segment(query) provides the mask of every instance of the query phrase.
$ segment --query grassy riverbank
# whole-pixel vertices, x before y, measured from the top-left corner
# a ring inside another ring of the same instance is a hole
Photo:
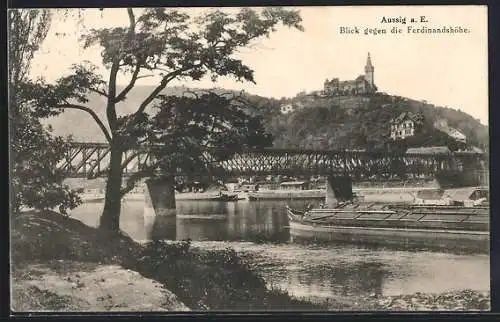
[[[189,309],[194,310],[305,310],[326,309],[324,305],[293,299],[285,292],[267,289],[263,279],[251,271],[246,263],[231,249],[207,251],[191,249],[189,242],[154,242],[143,245],[135,242],[126,235],[109,236],[76,220],[52,212],[12,214],[11,237],[12,259],[12,308],[18,311],[70,311],[89,310],[108,311],[112,310],[125,311],[136,310],[151,311],[160,310],[173,311]]]
[[[28,212],[12,215],[11,235],[12,263],[12,308],[16,311],[138,311],[237,310],[245,311],[266,310],[304,311],[313,310],[351,311],[368,310],[396,311],[419,310],[443,310],[447,311],[490,310],[490,293],[462,290],[438,294],[426,294],[418,293],[408,295],[360,298],[356,301],[346,299],[328,300],[317,298],[296,299],[290,296],[285,291],[266,288],[266,283],[256,272],[245,253],[238,254],[231,248],[205,249],[191,246],[190,242],[153,242],[141,245],[125,235],[109,236],[76,220],[51,212],[40,213]]]

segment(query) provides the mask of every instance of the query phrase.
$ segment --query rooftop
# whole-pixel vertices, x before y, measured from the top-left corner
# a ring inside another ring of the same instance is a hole
[[[449,148],[445,146],[439,146],[437,147],[424,147],[412,148],[408,148],[406,152],[408,154],[417,154],[426,153],[443,154],[447,154],[451,152]]]
[[[288,182],[283,182],[279,185],[286,185],[284,186],[291,185],[302,185],[308,182],[306,181],[286,181]]]
[[[409,119],[414,121],[416,120],[416,116],[414,113],[408,112],[404,112],[395,118],[391,120],[391,123],[399,123],[405,120],[405,119]]]

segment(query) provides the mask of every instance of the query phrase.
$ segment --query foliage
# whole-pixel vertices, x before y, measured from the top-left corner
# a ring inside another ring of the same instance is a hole
[[[125,137],[128,143],[133,142],[146,124],[144,113],[147,107],[159,96],[161,91],[174,79],[187,79],[198,80],[207,75],[214,81],[220,76],[232,76],[239,80],[254,82],[253,71],[240,60],[231,57],[238,49],[249,45],[257,38],[270,35],[278,23],[301,29],[299,15],[294,11],[290,11],[279,8],[266,8],[259,13],[254,10],[245,8],[233,15],[219,10],[214,10],[197,17],[192,17],[180,10],[161,8],[146,9],[137,18],[132,9],[128,9],[130,24],[128,28],[117,27],[94,30],[82,37],[85,48],[98,44],[102,49],[103,65],[109,69],[110,77],[107,85],[95,71],[95,67],[87,63],[74,66],[75,74],[59,81],[65,84],[73,84],[76,90],[85,89],[100,94],[108,99],[107,116],[111,134],[103,129],[109,141],[116,136]],[[152,75],[161,76],[161,81],[140,105],[135,113],[121,118],[116,117],[115,104],[124,100],[138,79]],[[120,93],[116,93],[116,77],[119,72],[131,74],[130,82]],[[78,108],[67,100],[61,104],[61,108]]]
[[[215,162],[226,160],[236,152],[251,148],[260,148],[272,146],[272,136],[266,132],[263,123],[263,117],[259,114],[248,112],[255,107],[253,103],[243,96],[232,93],[221,94],[213,91],[194,92],[190,91],[181,96],[171,96],[159,95],[154,106],[156,111],[153,117],[143,114],[143,125],[142,130],[137,130],[131,138],[136,143],[159,147],[150,149],[155,161],[143,169],[140,173],[131,175],[128,179],[127,186],[123,189],[124,193],[133,188],[135,183],[145,176],[154,177],[159,173],[154,171],[161,168],[163,172],[172,173],[179,170],[199,180],[205,175],[216,176],[219,170],[211,165]]]
[[[9,37],[8,41],[9,49],[9,84],[15,85],[26,79],[32,59],[35,53],[45,38],[48,32],[50,26],[51,16],[49,10],[9,10]]]
[[[12,175],[11,180],[13,199],[13,209],[19,210],[23,206],[39,209],[49,209],[58,206],[61,213],[65,214],[67,209],[75,208],[81,202],[76,193],[63,184],[64,173],[56,168],[56,164],[65,154],[67,147],[65,140],[59,137],[53,137],[42,127],[37,119],[26,114],[22,117],[18,117],[12,126],[15,126],[15,132],[10,141],[10,148],[13,155],[11,162]]]
[[[68,209],[76,207],[80,201],[77,195],[66,186],[62,184],[64,178],[61,171],[56,170],[56,165],[65,155],[67,148],[65,141],[59,137],[54,137],[40,123],[39,116],[49,116],[38,111],[38,101],[39,95],[43,89],[42,82],[33,82],[28,79],[28,73],[31,61],[35,53],[46,36],[50,25],[51,16],[48,10],[23,10],[9,10],[9,126],[11,177],[11,206],[15,212],[23,206],[44,209],[58,207],[63,214]]]
[[[246,110],[248,102],[241,97],[225,97],[211,92],[200,95],[194,93],[195,97],[161,96],[158,105],[159,111],[152,120],[152,126],[157,131],[148,137],[148,144],[155,144],[164,143],[156,155],[160,159],[167,162],[162,168],[171,169],[182,168],[186,171],[195,173],[195,169],[205,166],[207,162],[203,161],[204,151],[215,150],[211,155],[218,161],[226,159],[234,153],[247,148],[267,147],[272,145],[272,137],[265,130],[260,115],[251,116]]]

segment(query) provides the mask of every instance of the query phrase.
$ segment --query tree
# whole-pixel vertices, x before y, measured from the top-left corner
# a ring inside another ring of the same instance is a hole
[[[65,214],[66,209],[76,207],[79,202],[78,196],[66,186],[62,184],[64,178],[62,173],[56,169],[56,164],[65,155],[66,149],[65,141],[61,138],[52,136],[40,123],[38,114],[34,98],[40,90],[40,83],[29,81],[28,74],[32,58],[47,35],[51,20],[51,13],[47,10],[9,10],[9,72],[9,131],[11,180],[10,185],[11,194],[10,203],[13,211],[19,211],[22,205],[39,209],[47,209],[59,206],[59,210]]]
[[[157,103],[153,106],[159,111],[146,122],[151,130],[145,130],[145,135],[137,133],[138,137],[142,137],[139,143],[154,147],[158,145],[158,149],[152,148],[150,152],[155,161],[138,173],[129,178],[126,186],[122,191],[122,196],[134,187],[136,182],[145,176],[156,177],[155,169],[160,168],[163,173],[174,174],[179,168],[184,173],[199,177],[223,175],[217,166],[218,162],[226,160],[234,154],[245,150],[272,146],[273,140],[272,135],[266,133],[262,120],[262,116],[249,114],[247,110],[255,105],[243,96],[232,93],[218,94],[211,91],[206,91],[202,93],[187,91],[184,96],[158,96]]]
[[[130,23],[127,28],[120,27],[96,29],[82,37],[85,48],[96,45],[102,48],[102,61],[109,73],[107,80],[97,73],[96,67],[87,63],[73,66],[74,74],[60,79],[55,85],[47,86],[44,99],[39,102],[50,109],[55,100],[59,109],[76,109],[87,112],[97,123],[103,132],[110,146],[110,167],[107,174],[105,204],[99,227],[107,230],[118,231],[121,206],[120,196],[125,192],[122,188],[122,168],[123,154],[126,149],[138,143],[155,130],[154,126],[167,126],[167,124],[151,120],[147,113],[153,102],[158,99],[163,89],[175,79],[188,79],[197,80],[209,75],[214,82],[220,76],[231,76],[240,81],[254,82],[253,71],[240,60],[233,57],[237,50],[250,45],[258,38],[269,37],[279,24],[302,30],[301,19],[298,12],[279,8],[266,8],[258,11],[245,8],[234,14],[227,13],[220,10],[213,10],[194,18],[179,10],[160,8],[149,8],[136,15],[133,9],[126,9]],[[117,109],[120,102],[124,101],[139,79],[153,75],[160,76],[160,82],[138,107],[135,113],[121,117],[117,117]],[[87,101],[86,96],[90,91],[105,97],[107,102],[105,107],[107,123],[103,122],[92,109],[84,105]],[[130,82],[118,93],[116,83],[118,73],[126,73],[130,75]],[[176,103],[160,98],[164,104],[164,109],[169,109],[169,104]]]

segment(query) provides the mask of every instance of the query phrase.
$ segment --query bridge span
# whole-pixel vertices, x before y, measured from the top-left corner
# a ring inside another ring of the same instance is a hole
[[[334,173],[341,173],[349,175],[354,179],[368,179],[374,176],[391,177],[403,177],[409,175],[434,175],[440,172],[452,171],[459,172],[484,171],[488,169],[488,154],[468,152],[403,154],[399,153],[380,153],[360,151],[330,151],[295,149],[281,149],[268,148],[237,152],[229,157],[223,159],[219,157],[221,150],[207,150],[203,152],[205,168],[194,170],[178,169],[178,175],[209,173],[227,176],[283,174],[281,175],[328,175]],[[93,178],[102,177],[106,175],[109,165],[110,150],[108,144],[102,143],[82,143],[78,142],[72,144],[65,158],[58,164],[58,168],[63,170],[68,177]],[[139,146],[125,150],[122,165],[125,175],[137,173],[155,165],[156,159],[148,146]]]
[[[230,176],[279,174],[286,175],[325,175],[327,179],[325,201],[327,207],[333,208],[339,201],[352,199],[352,182],[361,179],[377,179],[381,176],[386,178],[395,177],[403,178],[409,175],[432,175],[439,181],[438,176],[447,178],[454,174],[465,178],[470,182],[478,182],[477,173],[488,179],[488,158],[486,154],[463,152],[432,154],[428,153],[412,154],[378,153],[355,151],[329,151],[286,149],[261,149],[241,151],[221,158],[223,150],[203,150],[204,169],[178,169],[177,173],[159,173],[164,175],[146,179],[144,217],[151,218],[157,215],[168,216],[175,219],[176,210],[175,199],[175,175],[192,175]],[[109,167],[110,149],[107,144],[95,143],[73,143],[65,158],[58,164],[58,168],[64,171],[68,177],[93,179],[106,176]],[[159,147],[140,146],[125,150],[122,165],[125,177],[154,168],[158,161],[153,150]]]

